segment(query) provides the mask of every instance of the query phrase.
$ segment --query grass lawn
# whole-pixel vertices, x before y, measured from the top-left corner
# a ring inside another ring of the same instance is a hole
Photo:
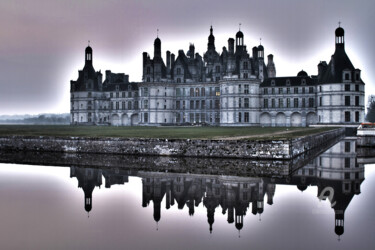
[[[23,136],[62,136],[85,137],[110,137],[133,138],[152,138],[175,139],[246,139],[250,140],[261,139],[289,139],[326,131],[334,128],[302,128],[292,127],[294,128],[268,127],[263,128],[261,127],[123,127],[101,126],[81,126],[59,125],[0,125],[0,136],[20,135]]]

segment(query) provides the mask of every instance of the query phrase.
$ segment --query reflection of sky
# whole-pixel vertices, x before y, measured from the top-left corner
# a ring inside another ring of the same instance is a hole
[[[126,185],[115,185],[108,189],[104,188],[104,181],[101,189],[95,188],[93,195],[93,208],[88,218],[84,209],[82,189],[77,189],[77,180],[69,177],[69,168],[0,164],[0,241],[3,249],[15,248],[42,249],[124,249],[231,249],[268,249],[272,248],[297,249],[363,249],[375,244],[374,233],[375,212],[372,208],[375,204],[373,193],[375,182],[375,165],[367,166],[365,170],[365,180],[361,186],[361,194],[354,196],[345,213],[345,232],[339,243],[334,232],[334,213],[328,201],[319,201],[316,196],[317,187],[310,187],[302,193],[296,186],[277,185],[274,198],[274,203],[271,207],[265,203],[265,208],[260,220],[259,215],[253,216],[249,210],[244,218],[244,226],[239,235],[234,225],[226,223],[227,215],[221,215],[221,207],[216,208],[212,234],[210,236],[206,208],[201,204],[195,211],[194,216],[189,216],[188,209],[178,210],[176,204],[168,210],[165,209],[165,200],[162,204],[161,219],[157,225],[153,219],[153,202],[146,208],[142,208],[142,184],[140,178],[131,177]]]
[[[197,52],[201,54],[206,50],[209,25],[213,24],[217,51],[221,52],[229,37],[234,37],[240,22],[248,50],[259,44],[260,36],[266,54],[273,53],[278,76],[296,75],[302,68],[310,74],[317,74],[317,64],[322,60],[329,60],[334,51],[334,32],[340,19],[346,32],[346,46],[348,54],[356,68],[360,68],[366,85],[367,94],[375,92],[375,87],[373,83],[375,66],[373,44],[375,44],[374,17],[375,2],[371,0],[355,1],[327,0],[308,1],[292,0],[280,1],[276,0],[254,1],[243,0],[225,1],[192,0],[186,1],[164,0],[155,1],[123,0],[102,1],[94,0],[67,0],[63,1],[51,0],[1,0],[0,5],[1,14],[0,19],[0,114],[54,112],[69,112],[69,82],[77,78],[77,71],[83,67],[83,53],[89,39],[94,50],[94,69],[103,71],[110,69],[114,72],[124,72],[130,75],[130,81],[141,81],[142,51],[153,53],[153,42],[156,36],[156,29],[160,30],[159,35],[162,41],[162,56],[167,49],[176,54],[181,49],[187,50],[190,42],[195,44]]]

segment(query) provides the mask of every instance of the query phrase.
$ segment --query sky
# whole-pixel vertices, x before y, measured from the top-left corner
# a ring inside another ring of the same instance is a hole
[[[366,85],[366,104],[368,94],[375,94],[375,71],[375,51],[372,47],[375,43],[375,0],[314,0],[265,0],[259,1],[239,0],[225,1],[191,0],[187,1],[165,0],[32,0],[1,0],[0,5],[0,115],[52,113],[70,113],[70,80],[78,79],[78,71],[84,67],[84,51],[90,39],[90,45],[93,49],[93,61],[95,70],[103,72],[107,70],[117,73],[123,72],[129,75],[130,81],[142,81],[142,51],[153,55],[153,43],[159,29],[159,37],[162,42],[162,54],[165,59],[166,49],[176,54],[180,48],[186,52],[191,42],[195,45],[195,51],[202,55],[206,51],[210,25],[213,26],[216,49],[220,54],[229,37],[234,38],[241,22],[241,30],[244,34],[244,42],[250,52],[252,47],[259,45],[260,41],[265,48],[265,55],[273,54],[278,76],[295,76],[302,68],[310,75],[317,75],[317,64],[321,61],[329,61],[335,49],[334,32],[340,22],[345,31],[345,45],[346,51],[355,68],[361,69],[362,79]]]

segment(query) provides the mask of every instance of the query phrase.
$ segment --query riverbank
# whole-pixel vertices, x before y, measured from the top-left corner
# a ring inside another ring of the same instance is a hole
[[[292,159],[297,156],[317,147],[321,147],[331,141],[343,136],[346,130],[342,128],[331,130],[300,137],[288,139],[254,139],[250,140],[246,139],[231,140],[225,139],[165,139],[143,138],[96,137],[47,136],[22,136],[18,135],[4,136],[0,136],[0,150],[7,151],[26,151],[49,152],[82,153],[105,154],[142,155],[165,156],[194,157],[233,158],[258,159],[280,159],[285,160]]]

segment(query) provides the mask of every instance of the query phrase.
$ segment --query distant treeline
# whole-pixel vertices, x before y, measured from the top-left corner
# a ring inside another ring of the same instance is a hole
[[[0,124],[69,124],[70,122],[70,115],[68,114],[43,114],[39,115],[30,117],[26,117],[22,119],[10,119],[12,118],[4,119],[0,119]]]

